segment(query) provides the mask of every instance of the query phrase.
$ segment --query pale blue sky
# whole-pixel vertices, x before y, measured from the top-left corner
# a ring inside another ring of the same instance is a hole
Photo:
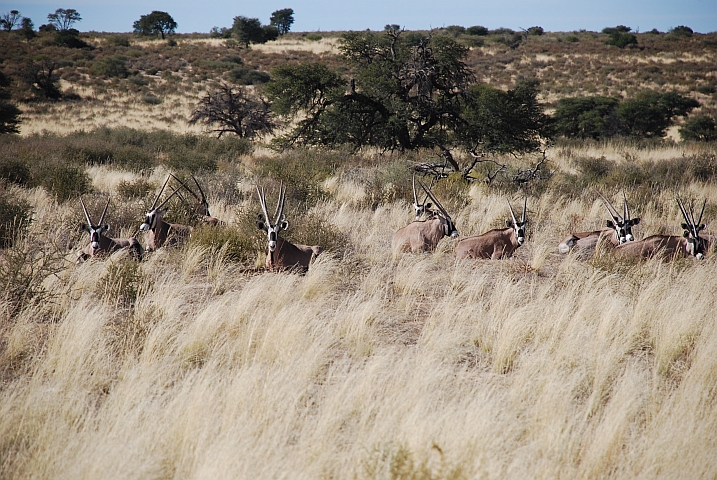
[[[131,32],[134,21],[154,10],[167,11],[178,24],[177,33],[208,32],[213,26],[230,27],[235,16],[241,15],[258,19],[268,25],[271,12],[284,8],[293,8],[295,21],[291,31],[380,30],[387,24],[398,24],[409,30],[426,29],[452,25],[472,26],[481,25],[491,29],[506,27],[516,30],[538,25],[551,32],[581,30],[599,31],[608,26],[625,25],[642,32],[656,28],[662,32],[680,25],[690,26],[695,32],[705,33],[717,31],[717,0],[546,0],[414,0],[410,1],[388,0],[267,0],[263,1],[197,0],[21,0],[11,3],[0,3],[0,14],[18,9],[22,15],[32,19],[36,27],[47,22],[47,15],[59,8],[75,8],[81,15],[83,20],[74,26],[81,31]]]

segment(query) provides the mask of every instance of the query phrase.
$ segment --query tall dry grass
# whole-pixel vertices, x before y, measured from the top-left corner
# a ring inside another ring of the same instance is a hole
[[[716,257],[697,262],[619,264],[611,261],[589,262],[557,254],[556,245],[570,230],[594,228],[605,213],[590,191],[575,199],[548,192],[528,197],[529,239],[512,260],[455,263],[453,250],[456,240],[444,239],[434,254],[392,256],[390,236],[413,217],[409,203],[400,199],[369,208],[361,182],[331,178],[325,182],[330,195],[309,210],[345,234],[348,249],[320,256],[305,276],[244,270],[220,253],[189,244],[185,249],[156,252],[139,265],[121,255],[68,267],[43,282],[53,301],[29,304],[11,316],[4,307],[0,327],[0,478],[157,478],[424,478],[714,478],[717,474],[714,433],[717,426],[717,329],[714,322]],[[467,193],[467,204],[451,212],[463,237],[505,222],[508,198],[516,205],[521,199],[477,185]],[[664,191],[632,211],[644,219],[637,229],[638,239],[661,227],[677,234],[680,219],[673,192]],[[44,194],[17,189],[40,213],[34,235],[56,215],[70,218],[77,205],[59,204]],[[717,203],[715,185],[693,183],[685,193]],[[114,188],[123,175],[91,170],[97,188]],[[252,198],[241,208],[259,208]],[[619,192],[607,192],[618,205]]]

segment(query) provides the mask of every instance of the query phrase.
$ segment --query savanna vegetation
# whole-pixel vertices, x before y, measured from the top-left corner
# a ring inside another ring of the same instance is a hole
[[[452,26],[431,32],[436,49],[411,57],[428,32],[401,32],[389,25],[385,32],[289,32],[293,12],[284,11],[270,26],[281,30],[278,40],[246,44],[234,34],[148,35],[40,32],[28,39],[18,29],[0,32],[1,103],[10,120],[0,138],[0,472],[2,478],[558,478],[714,478],[717,474],[713,431],[717,426],[717,329],[714,320],[716,258],[712,250],[703,261],[618,261],[599,249],[590,260],[557,253],[557,245],[568,233],[603,228],[606,215],[598,190],[619,206],[624,190],[640,223],[633,231],[638,239],[655,233],[682,234],[676,196],[697,207],[705,200],[706,234],[717,226],[717,145],[715,141],[717,34],[699,34],[684,26],[669,32],[637,33],[622,25],[602,32],[546,32],[538,26],[522,31]],[[175,196],[168,205],[167,220],[197,227],[185,245],[148,254],[138,263],[123,252],[75,265],[75,252],[88,243],[79,196],[97,218],[109,198],[110,236],[133,237],[169,171],[186,180],[193,174],[205,189],[212,214],[226,225],[202,226],[185,201]],[[439,177],[432,189],[454,220],[461,237],[442,240],[433,254],[392,254],[390,235],[413,219],[411,176]],[[281,184],[287,186],[287,239],[324,248],[305,275],[263,270],[267,236],[257,229],[256,184],[264,187],[272,209]],[[522,203],[528,204],[528,241],[508,260],[456,262],[453,248],[459,239],[506,224],[507,202]],[[242,112],[260,110],[271,127],[248,130],[246,121],[220,132],[209,114],[218,103]],[[404,59],[416,59],[449,72],[429,87]],[[316,96],[306,97],[307,73],[314,74]],[[366,86],[376,76],[387,77],[384,86]],[[436,112],[438,120],[412,128]]]

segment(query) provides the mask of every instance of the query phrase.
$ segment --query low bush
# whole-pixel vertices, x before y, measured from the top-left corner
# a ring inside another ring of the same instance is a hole
[[[56,164],[51,164],[34,173],[35,177],[33,180],[35,184],[43,187],[60,202],[82,195],[91,191],[91,180],[83,168],[70,165]]]
[[[32,208],[27,202],[13,198],[12,193],[4,188],[0,187],[0,248],[6,248],[12,246],[14,242],[27,228],[30,222],[32,214]]]

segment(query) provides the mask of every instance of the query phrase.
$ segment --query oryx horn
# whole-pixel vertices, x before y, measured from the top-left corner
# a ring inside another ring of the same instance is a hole
[[[193,195],[196,200],[201,201],[199,197],[183,182],[175,175],[170,173],[171,176],[181,184],[181,186],[185,188],[189,193]]]
[[[110,201],[110,197],[109,196],[106,205],[104,209],[101,217],[99,221],[98,226],[101,228],[104,221],[105,217]]]
[[[191,176],[198,188],[201,195],[201,200],[199,200],[203,203],[207,203],[206,201],[206,197],[199,183],[196,178],[193,175]]]
[[[283,180],[280,184],[280,188],[279,197],[277,204],[277,208],[275,212],[275,224],[278,224],[282,220],[283,216],[285,200],[286,191],[286,187],[283,186]]]
[[[271,227],[271,223],[266,206],[266,204],[263,186],[262,187],[260,191],[258,185],[256,186],[258,197],[259,197],[260,205],[264,214],[265,219],[267,224],[267,227]]]
[[[524,206],[523,210],[521,223],[524,224],[525,224],[526,220],[527,204],[527,195],[524,200]]]
[[[624,208],[624,221],[627,222],[630,220],[630,217],[628,204],[624,190],[623,189]]]
[[[597,193],[601,198],[602,199],[604,204],[614,221],[621,223],[624,221],[617,211],[612,205],[609,201],[602,193],[598,191]]]
[[[432,193],[428,187],[419,179],[419,184],[424,190],[428,196],[435,204],[447,219],[448,219],[452,218],[450,216],[442,205]]]
[[[86,216],[86,220],[88,224],[88,227],[92,228],[92,222],[90,218],[89,214],[85,205],[83,201],[82,197],[80,197],[81,204],[85,215]]]
[[[414,204],[417,205],[418,205],[418,201],[417,196],[415,182],[415,172],[412,177],[412,184],[414,200]]]
[[[514,225],[517,225],[518,223],[514,214],[514,212],[510,203],[510,201],[507,201],[509,208],[510,212]],[[526,200],[527,202],[527,197]]]
[[[150,211],[155,209],[156,205],[164,190],[170,178],[171,173],[170,175],[169,174],[153,203],[151,209],[150,207]]]

